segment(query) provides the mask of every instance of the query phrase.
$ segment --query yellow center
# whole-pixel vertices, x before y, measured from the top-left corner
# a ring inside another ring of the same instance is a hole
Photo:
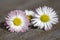
[[[18,26],[21,25],[22,22],[20,18],[15,18],[13,21],[14,25]]]
[[[32,15],[28,15],[28,18],[31,22],[32,17],[33,19]]]
[[[48,22],[49,20],[49,16],[45,14],[43,14],[40,18],[41,21],[44,22]]]

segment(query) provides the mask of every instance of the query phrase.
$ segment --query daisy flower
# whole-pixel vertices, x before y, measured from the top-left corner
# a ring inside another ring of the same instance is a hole
[[[31,9],[30,11],[26,10],[25,11],[25,12],[29,20],[31,21],[32,17],[33,19],[34,13]]]
[[[29,21],[25,13],[26,12],[24,12],[20,10],[13,10],[15,11],[11,11],[5,19],[6,19],[6,22],[8,26],[5,28],[9,28],[7,29],[11,32],[24,32],[28,29]]]
[[[34,18],[33,18],[31,23],[35,25],[33,26],[38,26],[38,28],[42,29],[43,27],[45,31],[51,30],[52,26],[52,24],[54,24],[58,23],[58,18],[55,11],[51,8],[46,6],[42,7],[43,8],[40,7],[36,9],[37,14],[35,14]]]

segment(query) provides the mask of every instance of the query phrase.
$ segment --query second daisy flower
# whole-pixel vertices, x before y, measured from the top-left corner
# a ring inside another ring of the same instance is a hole
[[[35,25],[33,26],[38,26],[38,28],[42,29],[43,28],[46,30],[44,31],[50,30],[52,28],[52,24],[54,24],[58,23],[58,18],[56,13],[52,8],[45,6],[41,8],[42,7],[40,7],[36,9],[37,14],[35,14],[34,18],[33,18],[31,23]]]

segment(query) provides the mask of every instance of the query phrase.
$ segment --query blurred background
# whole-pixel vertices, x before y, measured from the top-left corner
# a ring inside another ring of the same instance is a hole
[[[60,0],[0,0],[0,40],[60,40]],[[8,31],[4,28],[3,23],[5,19],[4,19],[8,13],[12,10],[14,10],[19,9],[24,11],[26,9],[30,10],[34,10],[40,6],[47,6],[53,8],[57,13],[59,19],[59,23],[55,25],[53,25],[53,27],[51,31],[47,31],[47,32],[42,30],[36,29],[29,29],[27,32],[23,33],[12,33]]]

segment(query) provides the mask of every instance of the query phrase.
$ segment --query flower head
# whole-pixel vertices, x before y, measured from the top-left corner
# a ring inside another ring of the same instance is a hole
[[[25,13],[26,12],[24,12],[20,10],[13,10],[15,11],[11,11],[5,19],[6,19],[6,22],[8,26],[6,27],[10,29],[7,29],[11,31],[9,32],[24,32],[28,29],[29,21]]]
[[[31,21],[32,17],[33,19],[34,13],[31,9],[30,11],[26,10],[25,11],[27,16],[30,21]]]
[[[34,18],[33,18],[31,23],[35,25],[33,26],[37,26],[41,29],[44,28],[45,30],[46,31],[51,29],[52,28],[52,24],[54,24],[58,23],[58,18],[55,11],[51,8],[46,6],[42,7],[43,8],[40,7],[36,9],[37,14],[35,14]]]

